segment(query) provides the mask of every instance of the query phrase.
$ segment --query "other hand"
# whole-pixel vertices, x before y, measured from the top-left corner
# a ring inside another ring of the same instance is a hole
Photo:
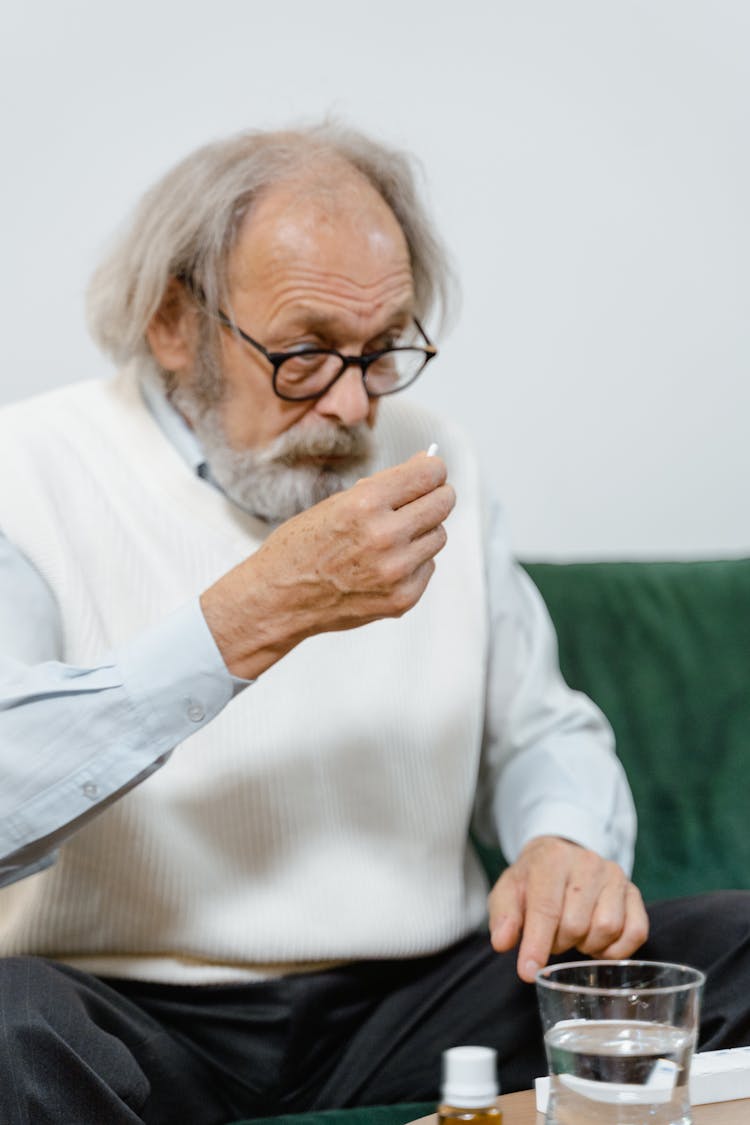
[[[516,861],[504,871],[489,896],[490,930],[492,945],[499,952],[509,951],[520,941],[517,963],[518,974],[523,981],[533,982],[537,971],[547,964],[550,954],[562,953],[574,947],[582,953],[596,958],[617,959],[630,956],[647,939],[649,923],[640,893],[618,865],[579,845],[557,837],[545,836],[531,839]]]
[[[229,669],[242,678],[254,678],[305,638],[320,632],[351,629],[380,618],[401,616],[419,600],[435,570],[434,557],[447,542],[443,523],[455,504],[455,493],[446,480],[446,466],[440,458],[417,454],[406,462],[359,481],[354,487],[332,496],[279,526],[257,551],[204,592],[201,598],[203,613]]]

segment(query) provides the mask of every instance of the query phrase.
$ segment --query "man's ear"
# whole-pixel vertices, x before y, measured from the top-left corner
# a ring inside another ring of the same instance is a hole
[[[172,277],[165,291],[161,304],[147,327],[146,336],[152,353],[163,370],[178,373],[188,370],[192,367],[195,354],[197,338],[197,318],[195,306],[181,282]]]

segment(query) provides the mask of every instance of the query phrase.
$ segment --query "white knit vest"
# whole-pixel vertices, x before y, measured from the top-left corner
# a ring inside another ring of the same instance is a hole
[[[250,975],[273,964],[291,970],[303,963],[424,954],[445,947],[481,922],[485,911],[486,883],[467,841],[481,742],[487,618],[479,488],[475,463],[457,432],[400,398],[383,402],[376,429],[380,466],[396,464],[436,439],[459,497],[435,574],[421,602],[402,618],[307,639],[228,705],[218,717],[179,746],[165,765],[68,840],[55,866],[0,892],[0,953],[41,953],[97,971],[167,980],[219,980],[229,971]],[[269,531],[192,473],[162,434],[142,401],[133,370],[112,379],[78,384],[0,411],[0,529],[23,550],[51,586],[61,611],[66,663],[97,665],[111,649],[182,605],[259,546]],[[18,747],[33,771],[33,748]]]

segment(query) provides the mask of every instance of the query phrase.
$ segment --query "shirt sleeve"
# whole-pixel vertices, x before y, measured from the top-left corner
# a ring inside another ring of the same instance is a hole
[[[207,723],[248,683],[230,675],[205,621],[197,598],[109,655],[100,666],[84,668],[62,663],[60,614],[51,591],[34,567],[6,538],[0,535],[0,840],[0,886],[14,881],[53,863],[57,848],[70,834],[161,766],[179,743]]]
[[[529,840],[542,834],[567,838],[619,863],[628,874],[632,868],[636,828],[635,809],[625,774],[615,752],[613,732],[602,712],[585,696],[568,688],[559,670],[556,635],[544,601],[529,577],[513,560],[501,511],[493,512],[488,548],[488,575],[491,627],[488,667],[485,732],[474,824],[478,837],[493,846],[500,845],[507,860],[512,863]]]

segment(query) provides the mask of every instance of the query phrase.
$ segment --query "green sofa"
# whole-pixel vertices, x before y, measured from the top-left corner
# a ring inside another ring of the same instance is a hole
[[[569,684],[591,696],[609,718],[617,738],[618,751],[632,787],[640,820],[634,875],[647,901],[720,888],[750,888],[750,807],[747,778],[750,761],[750,559],[695,562],[530,563],[525,566],[546,601],[558,633],[561,667]],[[432,1103],[342,1110],[267,1119],[278,1125],[399,1125],[434,1110]],[[502,856],[484,850],[481,854],[491,876],[501,870]]]
[[[701,562],[536,564],[527,568],[546,600],[558,632],[561,668],[569,684],[586,692],[602,709],[614,727],[618,750],[633,791],[640,823],[633,875],[647,901],[718,888],[750,888],[750,846],[748,784],[750,761],[750,559]]]

